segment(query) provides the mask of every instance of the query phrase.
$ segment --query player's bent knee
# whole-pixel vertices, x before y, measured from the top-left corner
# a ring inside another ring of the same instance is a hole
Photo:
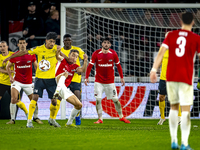
[[[12,104],[16,104],[18,102],[18,98],[11,98],[11,102]]]
[[[165,95],[159,95],[159,100],[160,102],[165,101]]]
[[[57,104],[57,100],[55,99],[52,100],[52,105],[56,106]]]

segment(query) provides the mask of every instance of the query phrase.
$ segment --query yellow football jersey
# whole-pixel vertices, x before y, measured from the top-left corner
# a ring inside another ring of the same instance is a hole
[[[9,75],[6,73],[4,73],[0,72],[0,84],[2,84],[10,86],[11,85]],[[8,62],[7,60],[6,64],[3,64],[3,60],[12,55],[14,52],[9,51],[9,54],[6,56],[2,56],[4,55],[0,54],[0,66],[1,68],[6,70],[6,66]],[[13,67],[12,65],[11,70],[14,70],[14,66]],[[12,72],[12,77],[14,75]]]
[[[160,79],[162,80],[166,80],[166,75],[167,67],[168,63],[169,51],[167,50],[164,55],[163,57],[162,64],[161,72]]]
[[[81,48],[73,46],[71,46],[71,49],[67,50],[64,49],[64,47],[62,47],[61,52],[63,52],[67,57],[69,54],[70,50],[74,49],[79,51],[79,57],[76,62],[76,64],[80,66],[80,59],[83,59],[84,52]],[[79,75],[76,73],[75,73],[72,79],[72,83],[73,82],[81,83],[81,75]]]
[[[55,46],[51,49],[46,49],[45,44],[43,45],[35,47],[37,48],[33,48],[27,52],[30,54],[36,54],[37,56],[38,64],[36,72],[36,76],[35,77],[44,79],[48,79],[55,78],[55,72],[57,60],[56,57],[57,45],[53,45]],[[45,67],[46,69],[43,68]],[[44,66],[45,65],[47,66]]]

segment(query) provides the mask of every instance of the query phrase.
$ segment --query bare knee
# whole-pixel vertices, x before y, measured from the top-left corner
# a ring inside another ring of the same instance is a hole
[[[0,101],[2,98],[2,96],[0,96]]]
[[[82,103],[79,103],[74,107],[78,110],[80,110],[82,107]]]
[[[18,102],[18,98],[16,97],[12,97],[11,99],[11,103],[14,104],[16,104]]]
[[[160,102],[165,101],[165,95],[161,95],[161,93],[159,96],[159,100]]]
[[[51,99],[52,105],[56,106],[57,104],[57,100],[56,99],[52,99],[52,101]]]

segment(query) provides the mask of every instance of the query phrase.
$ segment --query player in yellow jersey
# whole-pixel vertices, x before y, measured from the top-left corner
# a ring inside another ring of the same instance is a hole
[[[7,71],[6,68],[7,62],[5,65],[3,62],[4,60],[13,54],[13,52],[9,51],[8,50],[8,46],[6,41],[1,41],[0,44],[0,48],[1,52],[0,57],[0,102],[2,98],[6,91],[7,91],[10,96],[11,94],[11,84],[9,76]],[[11,71],[13,76],[14,70],[14,69],[12,66]],[[10,124],[14,124],[15,122],[13,121],[11,122],[8,123]],[[11,102],[10,105],[11,107]],[[16,109],[16,104],[15,107]]]
[[[162,61],[162,65],[160,78],[159,85],[158,90],[159,88],[159,108],[161,116],[161,117],[158,123],[156,124],[158,125],[162,125],[166,119],[165,118],[165,99],[167,94],[166,85],[166,75],[168,60],[169,54],[168,50],[167,50],[164,55]],[[179,112],[178,117],[179,115],[179,121],[178,121],[180,125],[180,118],[181,114],[180,105],[179,107]],[[167,36],[168,32],[165,34],[165,38]]]
[[[61,52],[65,54],[68,57],[69,54],[71,49],[77,50],[79,51],[79,55],[77,60],[76,63],[77,65],[81,66],[80,63],[80,59],[84,60],[83,54],[84,56],[84,52],[81,48],[73,46],[72,47],[72,42],[71,35],[69,34],[65,34],[63,37],[63,39],[64,47],[61,48]],[[75,73],[72,80],[70,85],[69,86],[70,89],[80,101],[81,99],[81,75],[77,73]],[[76,125],[80,125],[81,123],[80,114],[79,112],[75,119],[76,123]]]
[[[32,119],[33,113],[35,110],[36,104],[38,100],[39,97],[42,97],[43,93],[43,91],[45,88],[48,94],[48,98],[51,99],[50,110],[50,117],[48,121],[50,125],[52,125],[55,127],[60,127],[60,125],[54,120],[56,109],[57,111],[57,100],[53,98],[54,93],[57,85],[55,79],[55,70],[57,61],[56,56],[57,49],[59,49],[62,47],[55,45],[57,36],[58,35],[54,32],[48,32],[46,36],[45,44],[32,49],[19,52],[15,54],[10,57],[8,57],[6,61],[12,58],[21,56],[27,54],[36,54],[37,56],[38,62],[38,66],[36,72],[34,87],[33,98],[30,103],[29,108],[29,112],[28,116],[27,125],[25,125],[29,128],[33,128]]]

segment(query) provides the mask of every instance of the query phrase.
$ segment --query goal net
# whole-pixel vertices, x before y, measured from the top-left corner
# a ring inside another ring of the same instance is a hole
[[[197,5],[187,4],[164,4],[166,5],[158,4],[75,4],[63,3],[61,6],[61,41],[64,34],[68,33],[72,35],[72,45],[81,47],[89,57],[90,59],[93,52],[101,47],[101,38],[107,37],[111,38],[112,43],[112,47],[118,54],[123,70],[124,78],[126,83],[125,86],[121,86],[119,75],[117,70],[115,67],[115,79],[118,96],[121,103],[124,116],[128,118],[160,118],[158,95],[158,82],[155,84],[150,83],[149,78],[149,73],[155,58],[163,40],[166,32],[180,28],[180,16],[182,12],[189,11],[193,13],[195,18],[195,24],[193,30],[195,33],[200,34],[200,7],[196,9]],[[89,79],[90,83],[89,86],[85,86],[82,82],[82,101],[83,105],[82,112],[82,118],[97,118],[96,103],[94,96],[94,76],[95,72],[93,67]],[[195,61],[195,68],[194,93],[194,104],[191,109],[191,117],[198,118],[199,116],[200,107],[199,92],[196,87],[198,74],[198,61]],[[102,98],[103,118],[118,117],[114,104],[112,100],[108,100],[104,94]],[[65,117],[69,115],[73,106],[68,103],[63,102],[61,112],[57,114]],[[165,116],[168,117],[169,109],[169,103],[166,96],[166,101]]]

